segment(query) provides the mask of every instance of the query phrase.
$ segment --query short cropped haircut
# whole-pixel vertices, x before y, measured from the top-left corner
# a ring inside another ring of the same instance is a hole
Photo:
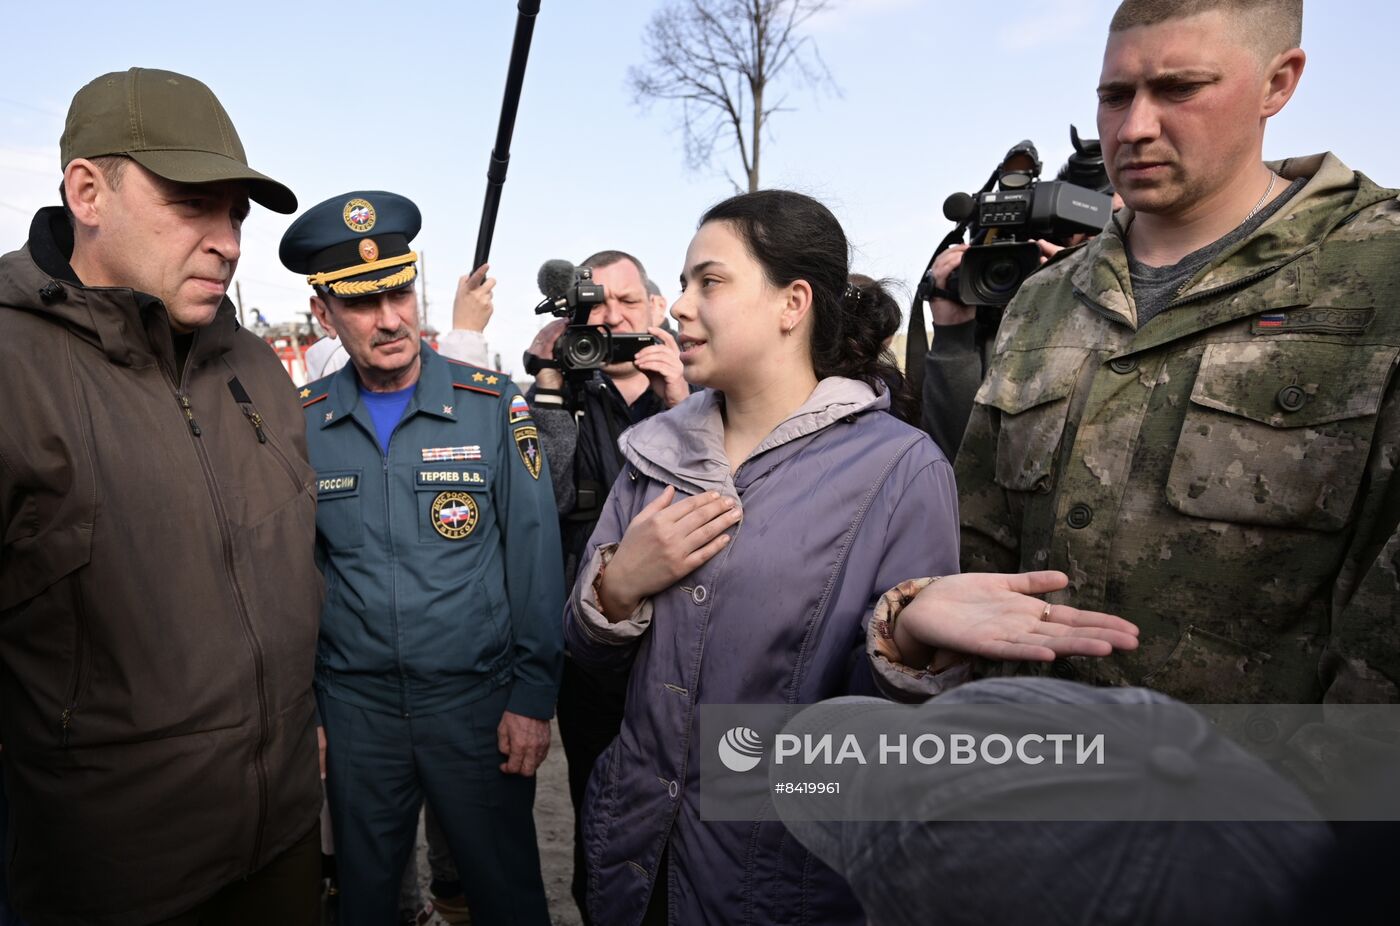
[[[616,250],[605,250],[596,253],[584,259],[578,266],[593,269],[597,269],[609,266],[625,260],[631,262],[636,268],[640,277],[645,283],[649,278],[647,272],[639,259],[628,253]]]
[[[1111,33],[1217,11],[1243,19],[1242,34],[1249,36],[1248,41],[1266,62],[1275,55],[1301,46],[1302,35],[1303,0],[1125,0],[1119,6],[1110,24]]]
[[[109,187],[114,190],[120,187],[124,171],[130,159],[123,155],[109,155],[93,157],[89,159],[99,170],[103,175]],[[74,221],[74,217],[66,198],[66,184],[61,182],[59,187],[60,199],[66,216],[71,225]]]

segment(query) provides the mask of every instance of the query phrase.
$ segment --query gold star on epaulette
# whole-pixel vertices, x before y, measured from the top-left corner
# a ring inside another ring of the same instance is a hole
[[[309,398],[311,394],[310,388],[304,388],[299,392],[299,397],[303,399]]]
[[[472,378],[474,382],[482,382],[485,378],[484,374],[478,372],[473,374]]]
[[[493,376],[486,377],[485,382],[489,385],[493,385],[497,383],[499,378],[493,375]]]

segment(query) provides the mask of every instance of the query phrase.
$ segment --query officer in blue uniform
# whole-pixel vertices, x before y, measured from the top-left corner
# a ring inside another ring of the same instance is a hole
[[[526,402],[505,374],[445,360],[419,338],[416,256],[408,246],[422,224],[418,208],[404,196],[363,190],[336,197],[307,210],[285,233],[279,254],[286,267],[307,277],[313,288],[312,308],[322,325],[339,337],[352,361],[339,371],[302,389],[311,462],[317,471],[317,555],[327,583],[315,677],[324,738],[328,797],[337,846],[341,924],[382,926],[394,920],[399,879],[414,843],[417,810],[425,796],[446,833],[475,923],[549,923],[533,820],[534,771],[546,753],[562,661],[562,562],[551,482]]]

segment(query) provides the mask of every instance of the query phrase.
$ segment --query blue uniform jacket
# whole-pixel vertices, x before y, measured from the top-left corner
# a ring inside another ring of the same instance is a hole
[[[510,684],[508,711],[544,720],[552,716],[562,663],[563,572],[554,500],[548,471],[525,400],[504,374],[446,360],[425,344],[418,386],[383,455],[351,364],[302,390],[311,463],[317,471],[317,559],[326,579],[315,675],[319,691],[365,708],[409,716],[456,708]]]

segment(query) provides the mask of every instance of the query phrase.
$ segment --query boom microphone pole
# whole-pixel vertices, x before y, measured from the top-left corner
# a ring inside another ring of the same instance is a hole
[[[509,65],[497,136],[490,158],[487,188],[472,268],[480,267],[488,258],[503,186],[505,181],[510,157],[509,150],[515,123],[535,20],[540,6],[539,0],[519,0],[517,25]]]

